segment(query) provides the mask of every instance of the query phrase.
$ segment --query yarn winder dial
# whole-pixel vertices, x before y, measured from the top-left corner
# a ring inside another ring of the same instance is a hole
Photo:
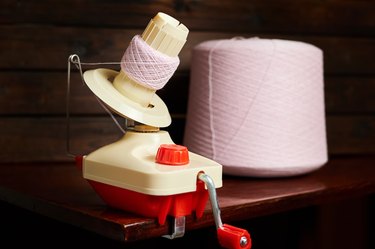
[[[83,75],[85,83],[96,96],[110,109],[134,124],[128,127],[123,137],[117,141],[102,147],[82,157],[76,157],[77,163],[82,170],[83,176],[90,184],[99,196],[110,206],[123,210],[158,219],[159,224],[164,224],[168,216],[173,217],[174,222],[171,234],[164,236],[171,239],[183,236],[185,229],[185,216],[195,213],[197,218],[202,216],[209,196],[213,208],[219,239],[223,246],[229,248],[250,248],[251,242],[249,234],[244,230],[221,224],[215,189],[222,186],[222,165],[212,160],[191,152],[184,146],[175,144],[167,131],[159,130],[171,124],[171,118],[164,102],[157,96],[156,91],[164,86],[172,75],[178,64],[178,55],[186,40],[189,30],[177,20],[163,13],[158,13],[150,22],[141,36],[135,36],[126,51],[122,60],[120,72],[103,68],[85,71]],[[150,81],[150,75],[154,75],[152,80],[162,78],[162,82],[158,81],[158,85],[152,85],[154,81]]]

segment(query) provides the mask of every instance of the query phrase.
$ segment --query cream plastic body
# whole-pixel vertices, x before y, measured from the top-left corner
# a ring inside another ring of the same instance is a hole
[[[124,137],[115,143],[105,146],[84,157],[83,164],[83,172],[84,178],[103,183],[150,195],[164,196],[195,191],[198,173],[203,172],[210,176],[214,181],[216,187],[222,187],[222,166],[214,161],[193,153],[189,152],[189,156],[190,160],[189,164],[181,166],[173,166],[160,164],[155,162],[155,157],[158,149],[161,144],[174,144],[167,131],[147,133],[128,131]]]
[[[192,192],[196,190],[197,177],[199,172],[203,172],[212,177],[216,187],[222,187],[222,165],[194,153],[189,152],[190,163],[182,166],[172,166],[155,163],[155,157],[160,144],[174,144],[167,131],[145,132],[127,131],[123,138],[116,142],[100,148],[83,158],[83,176],[87,179],[145,194],[161,196]],[[84,79],[90,89],[113,110],[123,116],[157,129],[157,127],[167,127],[171,122],[171,118],[164,102],[156,95],[154,90],[145,87],[133,81],[124,73],[106,69],[97,69],[84,72]],[[170,56],[177,56],[186,41],[188,30],[185,26],[166,14],[159,13],[149,23],[142,36],[146,43],[158,51]]]

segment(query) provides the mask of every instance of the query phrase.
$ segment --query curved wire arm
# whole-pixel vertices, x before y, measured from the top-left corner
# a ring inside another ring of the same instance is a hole
[[[66,147],[67,155],[73,157],[77,156],[70,152],[70,100],[71,72],[71,65],[74,64],[79,71],[81,78],[82,83],[85,84],[84,77],[83,79],[83,74],[82,65],[86,65],[90,66],[97,65],[118,65],[121,63],[117,62],[109,62],[87,63],[82,63],[80,60],[79,56],[77,54],[73,54],[68,57],[67,74],[67,82],[66,105]],[[125,134],[126,132],[126,128],[124,129],[119,123],[107,106],[97,97],[95,96],[98,102],[104,110],[108,113],[122,133]]]

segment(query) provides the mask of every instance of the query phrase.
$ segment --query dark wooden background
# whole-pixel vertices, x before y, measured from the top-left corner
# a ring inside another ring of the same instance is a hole
[[[172,15],[186,25],[190,30],[188,41],[180,55],[181,63],[176,73],[166,87],[158,92],[169,108],[173,119],[172,125],[168,129],[176,143],[182,143],[188,95],[190,52],[195,45],[208,39],[230,38],[234,36],[289,39],[307,42],[320,47],[324,53],[325,86],[328,144],[330,157],[349,155],[375,154],[375,1],[371,0],[169,0],[152,1],[142,0],[123,1],[113,0],[109,1],[69,0],[62,1],[44,0],[13,1],[1,0],[0,8],[0,162],[61,161],[71,160],[66,154],[65,109],[66,97],[67,60],[70,54],[78,54],[83,62],[100,62],[119,61],[131,38],[142,31],[152,17],[159,11]],[[73,154],[84,154],[119,138],[121,134],[108,116],[97,103],[93,95],[80,81],[78,72],[74,71],[72,78],[71,109],[71,144]],[[325,229],[343,218],[336,215],[341,206],[328,206],[308,213],[325,224]],[[369,199],[356,201],[345,213],[369,208]],[[339,231],[329,237],[319,230],[319,239],[339,238]],[[356,236],[363,239],[368,237],[368,229],[362,228]],[[352,220],[363,225],[368,216]],[[362,242],[361,246],[368,246],[370,242]],[[334,248],[326,245],[319,248]],[[302,248],[309,248],[308,243]]]

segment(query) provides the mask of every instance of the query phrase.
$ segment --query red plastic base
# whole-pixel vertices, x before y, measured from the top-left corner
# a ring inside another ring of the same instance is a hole
[[[208,199],[208,193],[203,182],[199,181],[197,183],[197,188],[195,192],[186,193],[166,196],[156,196],[148,195],[97,182],[89,180],[88,181],[97,193],[109,206],[141,215],[147,217],[157,218],[160,225],[164,224],[167,216],[168,215],[175,217],[190,215],[194,210],[198,219],[201,218]]]
[[[167,216],[168,215],[178,217],[190,215],[195,211],[196,218],[200,218],[203,214],[208,198],[208,192],[205,188],[205,183],[197,179],[197,184],[196,191],[192,192],[166,196],[156,196],[144,194],[95,181],[89,180],[88,181],[95,191],[103,200],[107,204],[112,207],[141,215],[146,217],[157,218],[160,225],[164,224]],[[76,165],[79,170],[82,170],[82,166],[83,156],[76,156]]]

